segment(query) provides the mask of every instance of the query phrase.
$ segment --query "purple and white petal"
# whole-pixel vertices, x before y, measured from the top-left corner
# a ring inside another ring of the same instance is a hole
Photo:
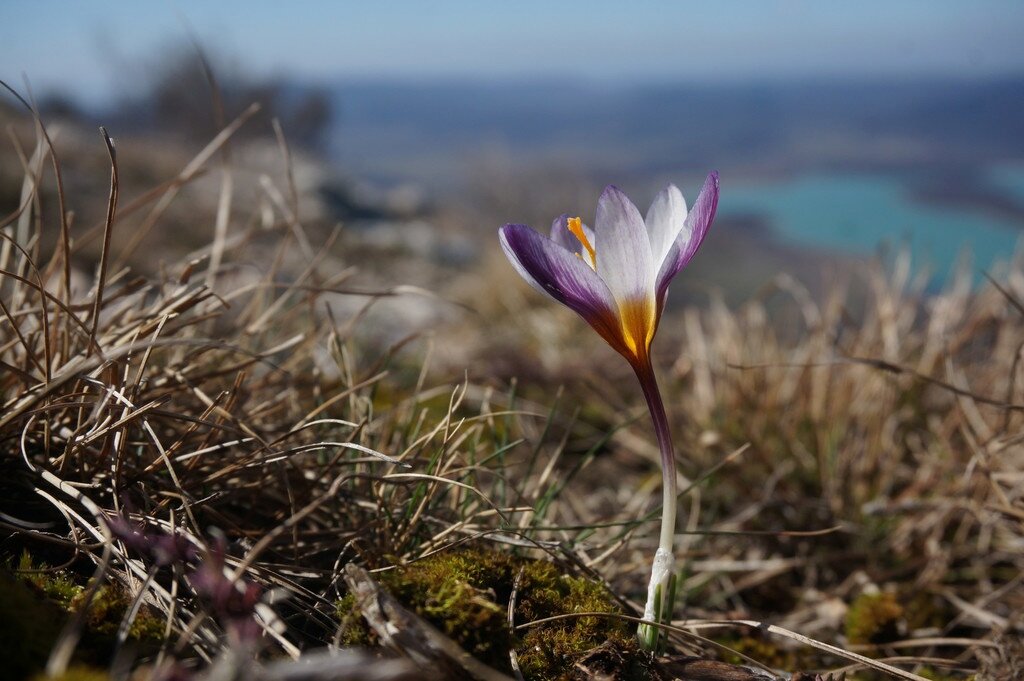
[[[659,270],[672,245],[676,240],[684,226],[687,213],[685,200],[680,190],[674,184],[668,184],[655,198],[646,214],[645,221],[650,241],[654,268]]]
[[[550,238],[564,248],[574,253],[580,253],[581,245],[578,239],[568,228],[568,214],[563,214],[554,219],[551,225]]]
[[[595,221],[597,259],[596,270],[621,308],[625,302],[635,303],[651,299],[654,290],[653,263],[650,242],[643,219],[634,204],[616,187],[609,185],[599,199]]]
[[[668,251],[657,275],[656,288],[659,316],[662,310],[670,281],[693,259],[716,215],[719,193],[719,177],[717,171],[713,171],[708,176],[701,191],[686,217],[684,225]]]
[[[568,229],[568,214],[563,214],[552,222],[550,235],[552,240],[574,253],[586,259],[594,270],[595,264],[589,252],[582,245],[578,237]],[[592,229],[585,224],[581,224],[582,230],[592,246],[595,246],[595,235]]]
[[[596,273],[581,259],[555,241],[538,233],[525,225],[508,224],[499,230],[500,243],[510,262],[523,278],[535,288],[577,312],[614,347],[618,350],[623,347],[617,306],[608,288]]]

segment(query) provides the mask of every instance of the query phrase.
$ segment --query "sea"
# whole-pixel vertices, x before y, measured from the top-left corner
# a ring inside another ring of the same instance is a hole
[[[832,173],[796,176],[776,182],[761,180],[731,183],[722,194],[719,209],[722,216],[753,216],[765,221],[776,239],[784,243],[851,255],[890,256],[902,250],[908,250],[914,270],[928,270],[934,286],[944,284],[961,268],[968,268],[976,283],[1015,257],[1024,233],[1024,221],[979,207],[948,205],[916,198],[907,180],[899,175],[882,173]],[[991,183],[1024,202],[1024,166],[1004,166],[991,170]]]

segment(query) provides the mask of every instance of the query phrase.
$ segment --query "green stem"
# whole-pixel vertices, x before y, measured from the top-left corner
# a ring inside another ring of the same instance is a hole
[[[663,498],[662,519],[659,546],[652,565],[652,573],[644,615],[645,619],[656,619],[660,622],[670,622],[672,615],[674,584],[674,556],[673,549],[677,507],[677,489],[674,451],[669,424],[654,372],[649,360],[645,359],[634,366],[649,409],[659,446],[663,478]],[[638,632],[642,645],[649,650],[657,650],[659,634],[657,629],[648,625],[641,625]]]

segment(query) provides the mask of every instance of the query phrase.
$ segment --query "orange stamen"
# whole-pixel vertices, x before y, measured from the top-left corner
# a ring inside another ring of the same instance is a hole
[[[582,224],[580,216],[567,219],[567,226],[570,232],[576,236],[589,255],[592,263],[596,263],[596,255],[595,250],[582,228]]]

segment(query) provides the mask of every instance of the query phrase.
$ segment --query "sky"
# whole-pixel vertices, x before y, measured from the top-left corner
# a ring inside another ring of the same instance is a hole
[[[195,36],[213,54],[234,60],[249,75],[289,75],[316,81],[346,78],[431,78],[518,79],[544,76],[607,79],[743,80],[769,78],[869,76],[900,77],[948,75],[972,77],[1024,72],[1024,1],[1011,0],[866,0],[859,2],[812,0],[723,0],[707,2],[572,0],[555,1],[419,0],[264,2],[257,0],[133,0],[82,2],[70,0],[0,0],[0,79],[20,85],[26,75],[37,93],[57,90],[94,101],[144,85],[146,73],[164,51]]]

